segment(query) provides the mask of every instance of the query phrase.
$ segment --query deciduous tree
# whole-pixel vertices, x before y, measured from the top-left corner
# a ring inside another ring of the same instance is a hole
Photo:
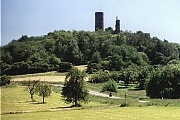
[[[36,92],[37,90],[38,85],[39,87],[39,82],[41,81],[38,80],[30,80],[26,81],[22,81],[22,84],[26,86],[26,91],[28,91],[29,95],[30,93],[31,99],[34,103],[35,100],[33,96]]]
[[[81,71],[76,68],[72,68],[69,73],[67,73],[64,86],[62,90],[62,93],[61,94],[65,101],[66,102],[70,103],[74,103],[74,106],[78,106],[79,104],[79,102],[87,102],[88,100],[88,90],[86,88],[85,83],[85,79],[84,81],[85,75],[86,75],[84,71]]]
[[[46,83],[44,83],[44,82],[40,84],[37,88],[37,94],[38,92],[39,96],[42,96],[42,101],[44,104],[45,100],[44,98],[50,96],[51,94],[51,86]]]

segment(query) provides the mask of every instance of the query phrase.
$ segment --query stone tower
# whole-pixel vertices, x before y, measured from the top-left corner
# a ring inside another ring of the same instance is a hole
[[[116,23],[115,28],[115,32],[117,35],[120,31],[120,19],[119,21],[118,17],[116,17]]]
[[[95,31],[99,30],[103,30],[104,32],[104,13],[102,12],[95,12]]]

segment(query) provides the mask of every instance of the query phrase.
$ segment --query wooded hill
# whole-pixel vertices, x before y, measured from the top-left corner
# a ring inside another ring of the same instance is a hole
[[[8,44],[1,47],[1,74],[20,74],[29,73],[50,71],[54,70],[58,70],[58,66],[60,62],[69,62],[74,65],[78,65],[92,63],[99,63],[101,62],[104,69],[117,71],[127,68],[132,65],[142,66],[147,65],[167,65],[168,62],[172,60],[179,60],[180,56],[180,45],[175,43],[170,43],[166,40],[162,41],[156,37],[151,38],[150,34],[139,31],[134,33],[127,31],[122,31],[118,34],[114,34],[106,29],[106,32],[100,31],[93,32],[85,31],[65,31],[63,30],[51,32],[46,35],[34,37],[35,36],[28,37],[27,35],[23,35],[22,37],[17,40],[13,40]]]
[[[118,34],[113,34],[113,31],[106,29],[106,31],[98,31],[94,32],[84,31],[65,31],[63,30],[51,32],[46,35],[42,36],[33,37],[29,37],[25,35],[18,39],[19,40],[14,40],[7,45],[1,47],[1,75],[3,75],[1,80],[1,85],[6,85],[11,81],[4,79],[6,78],[4,75],[13,75],[31,73],[51,71],[55,70],[64,72],[69,70],[74,65],[78,65],[87,64],[87,73],[98,73],[89,78],[90,82],[97,83],[108,82],[106,89],[112,91],[111,87],[116,83],[110,80],[113,80],[117,82],[122,81],[127,88],[129,83],[136,83],[138,89],[146,89],[147,96],[154,98],[180,98],[180,45],[176,43],[170,43],[166,40],[162,41],[156,37],[150,37],[150,34],[139,31],[135,33],[127,31],[122,31]]]

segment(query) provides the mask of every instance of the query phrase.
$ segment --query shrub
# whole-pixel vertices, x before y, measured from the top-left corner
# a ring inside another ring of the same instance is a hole
[[[94,72],[96,72],[101,69],[101,64],[97,63],[88,63],[87,70],[88,73],[91,74]]]
[[[156,69],[156,71],[152,73],[152,77],[151,77],[150,81],[147,82],[146,88],[146,92],[147,96],[151,97],[152,98],[180,98],[180,83],[179,85],[180,79],[180,69],[179,64],[177,65],[168,65],[164,67],[160,67]]]
[[[10,78],[11,80],[10,76],[4,75],[0,77],[0,86],[9,85],[10,83]]]
[[[95,75],[90,78],[90,81],[94,83],[102,83],[108,81],[110,77],[108,73],[104,72],[100,72],[99,74]]]
[[[72,63],[68,62],[61,62],[59,65],[58,73],[59,72],[67,72],[73,67]]]
[[[117,92],[117,83],[113,80],[110,79],[109,81],[104,84],[102,88],[102,92],[107,91],[113,92]]]

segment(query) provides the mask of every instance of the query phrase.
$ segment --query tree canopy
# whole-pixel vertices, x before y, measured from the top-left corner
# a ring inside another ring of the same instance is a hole
[[[70,103],[74,103],[74,106],[78,106],[82,101],[87,102],[88,100],[88,92],[85,86],[85,79],[84,81],[85,76],[85,72],[83,71],[81,71],[76,68],[72,68],[69,73],[67,73],[63,89],[62,88],[62,92],[61,94],[65,101]]]
[[[23,35],[22,37],[17,40],[14,40],[8,44],[0,48],[2,53],[1,56],[1,73],[10,75],[15,74],[20,74],[40,72],[44,72],[54,70],[58,70],[59,62],[69,62],[74,65],[78,65],[92,63],[107,63],[105,64],[101,64],[102,67],[109,70],[120,70],[134,64],[142,66],[145,65],[167,65],[168,62],[174,59],[179,61],[180,55],[180,45],[175,43],[170,43],[166,40],[162,41],[156,37],[150,37],[150,34],[139,31],[133,33],[130,31],[122,31],[118,34],[114,34],[110,31],[109,33],[110,27],[109,30],[92,32],[88,31],[77,31],[75,30],[71,31],[67,31],[61,30],[48,33],[47,35],[33,37],[35,36],[28,37],[27,35]]]

